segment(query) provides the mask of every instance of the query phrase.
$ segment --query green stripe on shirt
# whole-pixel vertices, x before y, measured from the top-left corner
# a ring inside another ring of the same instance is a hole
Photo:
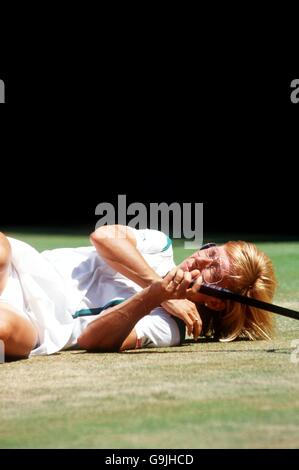
[[[109,302],[102,307],[87,309],[83,309],[76,312],[72,315],[74,319],[81,317],[96,315],[100,314],[102,312],[107,309],[115,306],[120,304],[121,303],[126,299],[123,298],[121,299],[117,299]]]
[[[167,244],[166,245],[162,250],[162,252],[166,251],[172,244],[172,240],[167,236],[166,235],[167,240]]]

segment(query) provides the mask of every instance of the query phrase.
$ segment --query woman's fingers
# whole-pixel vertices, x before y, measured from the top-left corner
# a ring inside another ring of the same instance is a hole
[[[180,288],[182,283],[184,280],[185,274],[183,270],[178,268],[174,276],[172,281],[176,287],[176,289],[178,289]],[[187,272],[186,274],[188,274]]]
[[[202,324],[201,320],[197,319],[195,321],[194,319],[193,330],[193,336],[195,341],[197,340],[201,332],[202,328]]]
[[[201,332],[202,328],[202,322],[199,316],[200,315],[195,315],[192,313],[190,313],[185,316],[184,321],[186,325],[189,336],[193,335],[195,341],[196,340],[197,340]]]
[[[164,286],[169,293],[174,294],[174,298],[184,298],[186,295],[186,291],[191,283],[192,279],[191,273],[184,271],[180,269],[175,268],[169,272],[165,277],[163,282]]]
[[[186,299],[187,295],[187,290],[191,288],[193,289],[193,283],[195,283],[197,289],[201,286],[202,280],[199,270],[188,271],[184,271],[181,269],[176,267],[171,270],[165,277],[162,283],[164,291],[169,297],[169,299]]]
[[[187,315],[186,316],[184,319],[184,322],[187,328],[188,335],[191,336],[193,331],[194,325],[194,323],[191,318]]]
[[[192,277],[192,281],[194,282],[199,276],[201,274],[200,270],[196,269],[195,269],[190,272]]]
[[[192,277],[190,272],[183,272],[183,276],[181,281],[177,286],[176,293],[179,299],[180,298],[185,298],[186,296],[186,291],[189,287],[191,282],[192,282]]]
[[[164,287],[166,287],[167,288],[171,283],[172,282],[175,275],[177,271],[177,268],[175,267],[164,277],[163,282]]]
[[[192,322],[192,329],[191,333],[193,334],[194,340],[197,340],[201,332],[202,328],[202,321],[200,317],[199,313],[195,305],[194,305],[192,309],[189,313],[189,316]]]

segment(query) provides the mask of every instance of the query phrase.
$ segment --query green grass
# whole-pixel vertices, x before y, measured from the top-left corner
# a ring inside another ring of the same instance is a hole
[[[229,344],[200,342],[196,344],[188,342],[182,347],[167,349],[135,351],[118,354],[89,354],[82,351],[63,352],[49,357],[38,357],[28,360],[0,365],[1,388],[0,395],[0,447],[5,448],[299,448],[299,365],[291,362],[292,340],[299,338],[299,322],[278,317],[278,337],[273,342],[236,342]],[[257,243],[275,262],[279,285],[276,302],[299,309],[299,243],[294,242]],[[80,246],[88,244],[88,237],[20,234],[9,234],[32,243],[39,250],[61,246]],[[184,258],[186,253],[178,241],[175,245],[175,255],[178,262]]]

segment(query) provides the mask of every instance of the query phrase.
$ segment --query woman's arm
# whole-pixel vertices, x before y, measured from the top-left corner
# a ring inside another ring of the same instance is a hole
[[[1,295],[5,287],[7,281],[10,262],[11,262],[11,248],[9,242],[3,233],[0,232],[0,295]]]
[[[159,306],[162,302],[172,298],[178,299],[186,297],[186,292],[192,280],[192,273],[188,272],[184,273],[180,270],[174,269],[162,280],[156,281],[146,288],[121,304],[106,310],[100,317],[89,325],[78,339],[79,346],[84,349],[101,351],[114,352],[127,348],[126,342],[135,325],[141,318],[150,313],[150,311]],[[197,324],[197,319],[194,319],[194,323]]]
[[[109,266],[135,282],[143,288],[150,286],[154,282],[161,280],[161,277],[149,266],[136,247],[137,243],[133,232],[125,226],[119,225],[112,225],[98,228],[95,232],[91,234],[90,239],[97,251],[105,260]],[[181,319],[185,322],[189,334],[192,334],[196,340],[201,330],[201,320],[195,304],[186,299],[179,300],[169,300],[162,303],[162,307],[172,315]],[[195,317],[197,321],[195,329],[194,327],[194,321]],[[135,337],[132,337],[131,342],[135,342]]]
[[[112,226],[105,226],[98,228],[95,232],[91,234],[90,239],[99,254],[107,263],[111,267],[126,277],[132,280],[143,288],[147,287],[152,284],[152,283],[161,279],[159,275],[149,266],[136,247],[137,243],[133,233],[128,227],[120,225],[114,225]]]

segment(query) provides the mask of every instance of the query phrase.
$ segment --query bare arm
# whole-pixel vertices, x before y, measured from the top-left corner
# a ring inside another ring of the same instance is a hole
[[[90,239],[99,254],[104,258],[108,265],[128,278],[132,280],[142,287],[145,288],[149,286],[154,282],[161,280],[161,277],[149,266],[136,247],[136,240],[131,230],[124,226],[120,225],[112,225],[98,228],[95,232],[91,234]],[[170,314],[183,320],[187,326],[189,334],[193,334],[196,340],[201,330],[201,320],[195,304],[186,299],[179,300],[171,300],[165,301],[162,305]],[[136,336],[133,331],[130,338],[130,344],[136,343]],[[194,325],[194,318],[199,322]]]
[[[159,275],[151,268],[136,248],[136,240],[132,232],[127,227],[120,225],[114,225],[112,226],[105,226],[98,228],[95,232],[91,234],[90,239],[99,254],[104,258],[108,265],[123,275],[132,280],[142,287],[144,288],[161,279]]]
[[[8,275],[8,270],[11,260],[11,248],[9,242],[4,234],[0,232],[0,296],[3,291],[5,287],[7,281]]]
[[[119,351],[122,345],[133,329],[135,325],[142,317],[146,315],[159,304],[159,298],[153,294],[151,287],[145,289],[141,292],[136,294],[131,298],[119,305],[107,310],[106,312],[102,313],[100,317],[89,325],[78,339],[78,343],[81,348],[89,350],[110,351]]]
[[[188,272],[178,272],[175,267],[163,280],[157,281],[121,304],[106,310],[100,317],[89,325],[78,339],[79,346],[84,349],[113,352],[128,348],[131,344],[128,338],[137,322],[152,310],[163,302],[171,298],[179,299],[186,297],[186,291],[190,284],[192,279],[192,273]]]

